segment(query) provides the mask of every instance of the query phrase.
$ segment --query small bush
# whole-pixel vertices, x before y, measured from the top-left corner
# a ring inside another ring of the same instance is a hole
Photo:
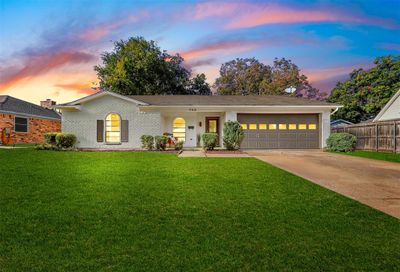
[[[178,150],[179,151],[183,149],[183,146],[184,142],[183,141],[179,141],[175,143],[175,150]]]
[[[354,151],[356,144],[357,140],[356,136],[353,135],[348,133],[333,133],[328,137],[327,142],[328,149],[331,151],[340,152],[349,152]]]
[[[214,133],[203,133],[201,139],[202,137],[203,147],[206,150],[212,150],[217,146],[218,142],[218,134]]]
[[[156,136],[154,137],[155,141],[155,146],[157,150],[162,150],[162,151],[166,149],[167,142],[168,138],[165,136]]]
[[[56,146],[59,148],[67,148],[65,149],[71,148],[75,145],[76,141],[76,137],[74,134],[66,133],[58,133],[56,136]]]
[[[44,135],[44,139],[46,144],[55,145],[56,143],[56,135],[59,133],[55,132],[51,132],[49,133],[45,133]]]
[[[54,145],[46,143],[42,144],[40,144],[35,146],[35,149],[38,150],[57,150],[57,147]]]
[[[154,137],[151,135],[142,135],[141,138],[142,148],[148,150],[152,150],[154,147]]]
[[[239,149],[242,141],[244,137],[244,132],[239,122],[235,121],[229,121],[224,123],[223,134],[223,138],[224,146],[229,150],[234,150]]]

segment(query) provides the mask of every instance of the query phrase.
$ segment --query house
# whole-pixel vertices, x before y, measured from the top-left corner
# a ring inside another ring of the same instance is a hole
[[[64,104],[56,106],[62,113],[62,131],[76,134],[78,142],[77,146],[81,148],[141,148],[140,136],[145,135],[161,135],[165,133],[171,133],[176,139],[184,141],[184,147],[195,147],[200,145],[200,135],[206,132],[213,132],[219,135],[219,144],[222,145],[223,124],[227,121],[239,121],[245,131],[245,137],[242,144],[242,148],[285,148],[289,149],[322,148],[326,146],[326,140],[330,133],[330,116],[332,111],[340,107],[339,105],[287,96],[208,96],[186,95],[125,96],[106,91],[101,91],[92,95]]]
[[[373,121],[374,122],[383,121],[400,120],[400,88],[397,92],[388,102],[382,109],[378,114]]]
[[[44,134],[48,132],[57,132],[61,130],[61,115],[54,110],[37,105],[6,95],[0,95],[0,142],[9,144],[20,143],[42,143],[44,139]],[[54,105],[56,102],[50,102]]]
[[[351,122],[343,119],[338,119],[331,121],[330,126],[331,124],[331,128],[341,127],[354,124],[354,123]]]

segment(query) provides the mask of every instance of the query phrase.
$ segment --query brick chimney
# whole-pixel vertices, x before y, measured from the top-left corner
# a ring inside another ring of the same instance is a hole
[[[56,102],[50,99],[46,99],[45,101],[40,101],[40,106],[48,109],[53,109],[53,108],[56,104]]]

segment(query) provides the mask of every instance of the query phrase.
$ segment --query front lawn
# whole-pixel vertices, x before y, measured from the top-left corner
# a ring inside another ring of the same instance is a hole
[[[0,150],[0,271],[205,271],[306,270],[351,270],[400,271],[400,221],[394,218],[252,158],[178,158],[173,154],[145,153],[114,153],[38,151],[29,149]]]
[[[400,163],[400,153],[390,153],[382,152],[366,151],[356,150],[356,151],[344,153],[339,153],[342,154],[361,157],[373,159],[382,160]]]

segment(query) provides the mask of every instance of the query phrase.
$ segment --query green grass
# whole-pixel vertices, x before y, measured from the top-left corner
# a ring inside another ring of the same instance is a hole
[[[351,270],[400,271],[400,224],[399,220],[320,187],[310,182],[252,158],[178,158],[173,154],[145,153],[114,153],[38,151],[29,149],[0,150],[0,271],[228,271],[303,270],[307,271],[326,270]]]
[[[373,159],[388,161],[392,162],[396,162],[400,163],[400,153],[391,153],[381,152],[367,151],[363,151],[357,150],[353,152],[342,153],[338,153],[348,155],[361,157]]]

